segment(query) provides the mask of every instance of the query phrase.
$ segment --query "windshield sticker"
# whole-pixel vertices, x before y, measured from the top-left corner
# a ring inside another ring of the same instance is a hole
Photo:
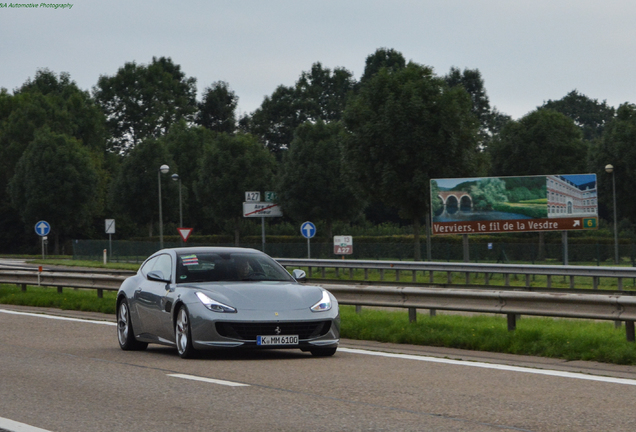
[[[186,256],[183,256],[182,258],[182,262],[184,266],[188,266],[197,265],[199,264],[198,259],[196,255],[190,255]]]

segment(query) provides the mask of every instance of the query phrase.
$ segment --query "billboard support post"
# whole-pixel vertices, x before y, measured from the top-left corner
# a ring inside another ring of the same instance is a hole
[[[463,260],[466,264],[470,261],[469,252],[469,241],[468,234],[464,234],[462,235],[463,249]]]
[[[562,235],[563,255],[563,265],[567,265],[569,264],[568,255],[568,238],[567,231],[563,230],[565,231],[562,231]]]
[[[432,261],[431,242],[431,218],[429,213],[427,213],[425,221],[426,237],[427,259],[427,261]]]

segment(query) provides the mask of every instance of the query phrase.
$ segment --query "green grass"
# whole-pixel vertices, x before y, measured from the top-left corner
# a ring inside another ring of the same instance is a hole
[[[584,360],[629,365],[636,365],[636,344],[627,342],[624,328],[615,329],[613,322],[524,317],[517,321],[517,329],[512,332],[508,331],[505,317],[485,315],[466,316],[452,315],[438,315],[433,317],[423,314],[418,314],[416,323],[409,323],[407,312],[389,312],[363,308],[360,314],[356,314],[354,306],[341,306],[341,336],[345,338],[395,343],[422,345],[548,357],[569,360]]]
[[[418,314],[416,323],[409,323],[407,310],[394,312],[377,309],[364,308],[358,315],[353,306],[341,306],[341,336],[345,338],[386,342],[445,347],[558,358],[569,360],[587,360],[636,366],[636,344],[627,342],[624,328],[615,329],[613,322],[524,317],[517,321],[517,331],[508,332],[506,318],[502,316],[481,315],[469,316],[439,314],[434,317],[424,314]],[[0,304],[46,307],[115,314],[116,292],[105,291],[103,299],[98,298],[95,290],[64,288],[61,294],[54,288],[28,286],[26,292],[21,291],[20,286],[0,284]]]
[[[73,310],[114,314],[116,313],[116,292],[112,291],[103,291],[103,298],[98,298],[96,290],[92,289],[82,289],[64,288],[62,294],[58,293],[56,288],[51,288],[28,286],[26,292],[21,291],[21,288],[14,285],[5,285],[0,285],[0,304],[57,308],[65,310]]]

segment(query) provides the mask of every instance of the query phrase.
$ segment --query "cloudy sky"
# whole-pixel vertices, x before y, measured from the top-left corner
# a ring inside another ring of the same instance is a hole
[[[636,5],[633,0],[422,0],[125,0],[70,0],[71,9],[25,8],[0,7],[0,86],[11,91],[22,84],[40,68],[69,73],[81,88],[91,90],[100,75],[114,75],[125,62],[149,63],[153,56],[171,57],[187,75],[196,78],[200,94],[205,87],[218,80],[227,81],[238,96],[240,112],[251,112],[279,85],[291,85],[318,60],[327,68],[344,67],[360,79],[366,57],[382,46],[402,52],[406,59],[433,67],[437,74],[444,75],[452,67],[480,69],[492,105],[517,119],[549,99],[559,99],[574,89],[594,99],[605,100],[613,107],[625,102],[636,103]]]

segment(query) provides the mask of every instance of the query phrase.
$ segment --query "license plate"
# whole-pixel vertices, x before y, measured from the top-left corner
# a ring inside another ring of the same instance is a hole
[[[283,335],[279,336],[257,336],[257,345],[297,345],[299,340],[298,335]]]

